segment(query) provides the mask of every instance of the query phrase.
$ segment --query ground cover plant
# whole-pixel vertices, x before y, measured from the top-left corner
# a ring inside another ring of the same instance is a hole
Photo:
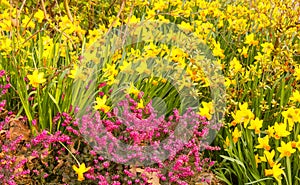
[[[115,0],[91,0],[87,1],[57,0],[22,1],[0,0],[0,180],[1,184],[258,184],[266,185],[273,184],[300,185],[300,125],[300,95],[299,91],[300,71],[300,5],[298,1],[288,0],[212,0],[165,1]]]

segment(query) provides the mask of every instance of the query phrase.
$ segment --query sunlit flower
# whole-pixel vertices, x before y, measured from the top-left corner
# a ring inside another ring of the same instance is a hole
[[[38,87],[39,85],[40,84],[45,82],[47,80],[44,78],[44,74],[43,72],[39,73],[37,69],[35,70],[34,71],[32,75],[27,75],[27,76],[29,80],[29,84],[30,84],[34,87]]]
[[[87,167],[87,169],[84,163],[82,163],[79,167],[78,169],[74,164],[72,167],[75,172],[78,176],[78,181],[83,181],[85,179],[83,174],[89,171],[90,169],[90,167]]]
[[[130,86],[130,87],[126,89],[126,93],[129,94],[134,94],[135,96],[139,96],[138,95],[140,92],[134,85],[131,81]]]
[[[283,116],[286,123],[286,120],[289,125],[289,131],[291,131],[294,125],[295,121],[299,119],[297,116],[297,115],[294,108],[288,108],[288,110],[282,112],[282,116]]]
[[[260,161],[267,162],[268,162],[271,168],[272,167],[273,167],[275,163],[273,159],[275,156],[275,150],[273,150],[270,152],[266,150],[264,152],[264,156],[259,158],[262,160]]]
[[[144,104],[143,99],[140,99],[139,104],[138,102],[137,108],[143,109],[145,107]]]
[[[287,129],[287,124],[285,123],[279,123],[279,125],[276,121],[274,127],[275,134],[274,135],[275,140],[276,139],[280,139],[282,137],[286,137],[291,133],[285,129]]]
[[[224,144],[224,148],[226,148],[230,146],[230,141],[228,136],[226,136],[225,143]]]
[[[36,18],[39,24],[40,23],[43,21],[44,17],[44,12],[42,10],[38,9],[38,11],[34,14],[34,18]]]
[[[106,105],[107,97],[105,94],[102,98],[98,97],[96,99],[96,105],[93,107],[97,110],[101,110],[106,113],[110,110],[110,107]]]
[[[214,110],[213,103],[211,102],[202,102],[202,106],[203,107],[199,108],[199,115],[206,117],[209,121],[212,117],[213,112],[214,114]]]
[[[240,130],[236,127],[235,126],[234,132],[232,134],[233,142],[236,143],[237,143],[238,139],[242,136],[242,131],[238,131]]]
[[[225,58],[224,51],[225,50],[221,49],[219,41],[218,43],[214,43],[213,55],[222,58],[220,59],[224,59]]]
[[[270,54],[274,49],[274,47],[272,43],[264,42],[266,43],[261,44],[262,48],[263,48],[262,51],[263,52],[267,54]]]
[[[274,131],[275,133],[274,126],[269,126],[268,124],[268,129],[266,131],[267,135],[268,133],[269,138],[274,137]]]
[[[254,33],[252,33],[248,35],[245,37],[245,42],[244,43],[246,44],[255,46],[258,45],[259,41],[255,40],[254,37]]]
[[[70,72],[71,74],[67,76],[74,79],[75,78],[78,71],[78,65],[76,64],[74,64],[73,68]]]
[[[240,110],[236,111],[235,115],[234,112],[232,115],[235,121],[235,122],[240,123],[244,123],[244,128],[246,128],[250,120],[254,119],[254,115],[250,109],[248,109],[248,104],[247,102],[243,104],[240,103],[239,106]]]
[[[254,119],[256,120],[251,120],[250,122],[250,126],[247,128],[255,130],[255,133],[258,134],[260,133],[260,130],[262,126],[263,120],[259,120],[259,118]]]
[[[243,67],[240,62],[235,56],[230,62],[230,71],[231,69],[234,73],[243,72]]]
[[[265,176],[273,176],[277,181],[281,181],[281,175],[285,172],[280,168],[281,164],[280,163],[278,164],[274,164],[272,168],[273,169],[265,169]]]
[[[300,94],[298,90],[294,91],[296,92],[293,92],[291,97],[290,98],[291,101],[298,102],[300,103]]]
[[[296,78],[297,82],[298,81],[300,80],[300,66],[296,66],[298,67],[295,67],[294,74],[293,74]]]
[[[278,147],[277,149],[280,153],[280,158],[286,157],[290,157],[292,153],[294,153],[296,150],[292,148],[292,143],[291,141],[287,143],[286,143],[283,141],[281,141],[281,147]]]
[[[261,156],[260,158],[258,154],[257,155],[256,153],[255,158],[256,167],[258,167],[258,164],[261,163],[261,158],[260,160]]]
[[[238,49],[238,52],[241,53],[241,56],[242,54],[244,58],[248,58],[248,47],[243,47],[242,49]]]
[[[264,149],[268,151],[272,148],[270,147],[269,142],[269,136],[267,135],[263,138],[258,138],[259,145],[258,145],[254,148]]]

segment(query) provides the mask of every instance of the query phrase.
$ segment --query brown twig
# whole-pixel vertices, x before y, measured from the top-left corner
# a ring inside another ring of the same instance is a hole
[[[41,0],[42,7],[44,14],[45,19],[50,23],[50,26],[52,26],[54,30],[60,33],[61,33],[71,42],[75,49],[76,49],[76,46],[70,36],[65,33],[57,28],[56,26],[51,24],[51,21],[48,17],[47,12],[45,6],[44,0]]]
[[[110,32],[113,26],[117,20],[120,16],[125,6],[126,2],[126,0],[122,0],[121,8],[120,9],[116,17],[112,23],[107,31],[107,33]]]
[[[64,7],[66,11],[68,17],[71,22],[74,23],[74,21],[73,17],[69,8],[68,0],[64,0]],[[83,38],[80,32],[79,31],[77,32],[76,33],[81,41],[83,40]]]

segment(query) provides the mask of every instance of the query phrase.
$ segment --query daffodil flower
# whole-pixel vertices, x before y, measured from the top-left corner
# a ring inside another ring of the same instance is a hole
[[[78,169],[74,164],[72,167],[74,171],[75,171],[78,176],[78,181],[83,181],[85,179],[83,174],[86,172],[88,172],[90,169],[90,167],[86,168],[85,164],[83,162],[79,167]]]
[[[44,74],[43,72],[41,73],[38,72],[38,70],[35,70],[32,75],[27,75],[28,78],[30,82],[28,83],[30,84],[34,87],[38,87],[39,85],[40,84],[45,82],[47,80],[44,78]]]
[[[107,97],[105,94],[102,98],[98,97],[96,99],[96,105],[94,106],[95,110],[101,110],[106,113],[110,110],[110,107],[106,105]]]

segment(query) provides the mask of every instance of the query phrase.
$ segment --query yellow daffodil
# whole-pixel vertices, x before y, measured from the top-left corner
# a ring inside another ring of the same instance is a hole
[[[229,70],[230,69],[235,74],[239,72],[243,72],[243,67],[240,62],[235,56],[230,62]]]
[[[237,143],[238,139],[242,136],[242,131],[238,131],[240,130],[236,127],[235,126],[234,132],[232,134],[233,142],[236,143]]]
[[[280,158],[286,157],[290,157],[292,153],[294,153],[296,150],[292,148],[292,143],[291,141],[287,143],[286,143],[283,141],[281,141],[281,147],[278,147],[277,149],[280,153]]]
[[[275,155],[275,150],[273,150],[270,152],[266,150],[264,152],[264,156],[259,158],[261,159],[261,161],[265,162],[269,162],[267,163],[271,166],[269,167],[273,167],[275,163],[273,159]]]
[[[114,77],[118,74],[118,70],[116,70],[116,64],[107,64],[105,68],[103,69],[104,75],[104,77],[112,76]]]
[[[35,23],[33,22],[31,18],[26,15],[25,15],[22,21],[21,25],[24,29],[25,27],[30,28],[34,28],[35,27]]]
[[[277,181],[281,181],[281,175],[285,172],[280,168],[281,164],[280,163],[278,164],[274,164],[272,168],[273,169],[265,169],[265,176],[273,176]]]
[[[238,52],[241,53],[241,56],[242,54],[244,58],[248,58],[248,47],[243,47],[242,49],[238,49]]]
[[[38,11],[34,14],[34,18],[36,18],[39,24],[40,23],[43,21],[44,17],[44,12],[42,10],[38,9]]]
[[[293,91],[292,97],[291,95],[290,100],[296,102],[300,103],[300,94],[298,90],[297,89],[294,93]]]
[[[214,45],[213,54],[214,56],[219,57],[222,59],[224,59],[225,58],[224,51],[222,48],[221,50],[220,43],[215,43]]]
[[[275,133],[274,136],[275,139],[280,139],[282,137],[286,137],[291,134],[290,133],[290,132],[286,130],[287,128],[287,124],[285,123],[279,123],[279,125],[276,121],[275,123],[274,128]]]
[[[44,74],[43,72],[39,73],[38,70],[34,70],[33,74],[31,75],[27,75],[27,77],[29,80],[29,84],[31,84],[34,88],[35,86],[35,88],[39,86],[39,84],[43,83],[47,80],[44,78]]]
[[[282,112],[282,116],[283,116],[286,124],[286,121],[289,125],[288,131],[289,130],[290,132],[293,128],[295,122],[297,122],[295,121],[299,119],[299,116],[298,118],[294,108],[288,108],[288,110]]]
[[[139,96],[138,95],[140,92],[134,85],[131,81],[130,86],[130,87],[126,89],[126,93],[129,94],[134,94],[135,96]]]
[[[85,164],[83,162],[79,167],[78,169],[74,164],[72,167],[75,172],[78,176],[78,181],[83,181],[85,179],[83,174],[89,171],[90,169],[90,167],[86,168]]]
[[[212,114],[214,113],[213,103],[211,102],[202,102],[202,106],[204,107],[200,108],[199,107],[199,112],[198,114],[205,117],[209,120],[212,118]]]
[[[71,74],[67,76],[73,79],[75,79],[78,69],[78,65],[76,64],[74,64],[73,68],[70,72]]]
[[[268,134],[269,138],[274,137],[274,131],[275,133],[274,126],[268,126],[268,130],[267,128],[266,133]]]
[[[248,35],[245,37],[245,42],[244,43],[246,44],[255,46],[258,45],[259,41],[255,40],[254,37],[254,33],[252,33]]]
[[[259,118],[254,119],[256,120],[251,120],[250,122],[250,126],[247,128],[255,130],[255,134],[259,134],[260,132],[260,130],[262,126],[263,120],[259,120]]]
[[[110,107],[106,105],[105,104],[107,100],[107,96],[105,94],[102,98],[98,97],[96,99],[96,105],[94,106],[95,110],[101,110],[106,113],[110,110]]]
[[[144,104],[143,99],[140,99],[139,104],[138,102],[137,108],[139,108],[143,109],[144,108]]]
[[[272,43],[264,42],[266,43],[261,44],[262,48],[263,48],[262,51],[266,54],[270,54],[274,49],[274,47]]]
[[[250,109],[248,109],[248,104],[247,102],[243,104],[240,103],[239,106],[240,110],[236,111],[236,113],[231,115],[233,116],[235,122],[238,123],[244,123],[244,128],[246,128],[250,120],[254,119],[254,115]]]
[[[136,68],[136,70],[139,74],[143,74],[144,73],[149,74],[150,72],[150,71],[147,66],[147,63],[142,61],[139,66],[139,67]]]
[[[131,69],[132,63],[127,61],[128,60],[125,60],[123,61],[121,66],[119,66],[120,70],[126,72],[130,72],[133,70]]]
[[[258,154],[257,155],[256,153],[255,158],[256,167],[258,167],[258,164],[261,163],[261,158],[260,160],[261,156],[260,158]]]
[[[226,148],[230,146],[230,141],[228,136],[226,136],[225,143],[224,144],[224,148]]]
[[[272,148],[270,147],[269,142],[269,136],[267,135],[263,138],[258,138],[259,145],[258,145],[254,148],[264,149],[268,151]]]

